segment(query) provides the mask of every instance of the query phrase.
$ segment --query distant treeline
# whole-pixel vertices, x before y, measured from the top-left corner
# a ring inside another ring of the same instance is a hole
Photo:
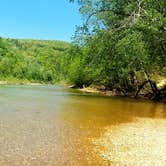
[[[14,39],[10,39],[0,38],[0,77],[1,81],[3,79],[14,78],[38,82],[56,82],[60,80],[62,76],[60,71],[61,71],[60,65],[63,63],[62,57],[64,53],[70,46],[70,44],[66,42],[60,41],[46,41],[34,40]]]

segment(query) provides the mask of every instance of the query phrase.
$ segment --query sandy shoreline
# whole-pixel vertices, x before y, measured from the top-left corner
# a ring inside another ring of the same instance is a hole
[[[43,83],[34,82],[30,82],[18,81],[12,81],[0,80],[0,85],[9,85],[13,84],[20,85],[43,85]],[[45,82],[44,84],[46,84]]]
[[[6,81],[0,81],[0,85],[5,85],[9,83]]]
[[[79,91],[89,93],[99,94],[109,96],[117,96],[118,94],[112,91],[104,90],[98,90],[97,88],[88,87],[84,88],[80,88],[82,89],[78,88]]]
[[[105,160],[106,160],[110,161],[110,165],[125,165],[129,166],[138,165],[144,165],[148,166],[155,165],[165,166],[166,164],[166,119],[154,119],[142,118],[144,119],[139,118],[141,119],[136,119],[136,121],[130,123],[122,124],[115,126],[111,126],[106,128],[106,131],[103,136],[102,136],[98,139],[93,140],[93,143],[97,146],[95,147],[101,146],[103,147],[103,151],[101,151],[96,148],[95,151],[98,152],[101,157]]]

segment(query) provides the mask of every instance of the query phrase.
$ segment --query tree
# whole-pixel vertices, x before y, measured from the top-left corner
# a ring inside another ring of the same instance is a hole
[[[116,87],[120,88],[123,92],[127,92],[132,89],[135,92],[138,87],[139,90],[139,82],[143,81],[144,77],[149,84],[157,98],[158,90],[155,82],[151,80],[151,75],[153,75],[153,71],[158,68],[162,69],[166,64],[166,60],[165,56],[166,52],[165,42],[166,38],[166,11],[163,6],[166,6],[166,1],[144,0],[79,0],[77,1],[71,0],[71,2],[77,2],[80,6],[80,11],[84,19],[83,25],[77,28],[75,40],[77,44],[87,50],[87,65],[89,65],[93,68],[100,68],[100,75],[98,79],[102,82],[103,81],[105,85],[112,88]],[[136,77],[137,73],[141,74],[141,77]],[[79,38],[84,39],[79,42]],[[136,81],[132,80],[136,79]]]

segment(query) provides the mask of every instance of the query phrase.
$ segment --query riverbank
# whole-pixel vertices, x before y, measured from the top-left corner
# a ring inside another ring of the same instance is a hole
[[[42,85],[43,83],[34,82],[30,82],[24,81],[26,82],[22,81],[2,81],[1,79],[0,84],[1,85],[13,85],[11,84],[20,85]]]
[[[79,88],[75,88],[74,86],[74,88],[82,92],[88,93],[99,94],[97,95],[113,96],[119,96],[124,97],[135,98],[135,94],[131,93],[127,93],[125,94],[119,91],[114,90],[110,91],[111,90],[105,90],[105,88],[101,86],[101,87],[94,86],[90,86],[90,87]],[[146,90],[148,89],[144,90],[141,92],[137,98],[138,99],[143,99],[152,100],[154,99],[150,99],[149,96],[149,92],[150,90]],[[157,87],[160,88],[166,87],[166,79],[163,80],[157,84]],[[166,103],[166,98],[162,98],[161,100],[157,100],[165,103]],[[148,91],[148,93],[146,92]]]
[[[0,85],[59,85],[69,87],[69,85],[66,81],[52,82],[36,81],[32,80],[32,81],[25,79],[9,78],[6,79],[6,78],[3,79],[2,77],[0,80]]]
[[[106,90],[101,90],[97,88],[93,87],[86,87],[82,88],[78,88],[78,90],[82,92],[91,93],[103,95],[110,96],[117,96],[117,94],[115,92]]]
[[[162,166],[166,165],[166,134],[165,130],[166,124],[166,119],[137,118],[136,120],[130,123],[126,123],[114,126],[107,127],[105,132],[101,137],[97,139],[93,139],[93,142],[96,146],[97,147],[101,146],[103,150],[99,149],[94,149],[103,159],[110,162],[110,165],[150,165],[158,165]]]
[[[11,78],[9,79],[0,80],[0,85],[35,85],[59,85],[64,86],[75,89],[81,92],[86,93],[90,93],[99,95],[110,96],[119,96],[124,97],[135,98],[135,95],[131,93],[127,93],[125,94],[119,91],[115,90],[105,90],[107,89],[103,86],[92,86],[80,88],[73,86],[69,86],[68,82],[62,81],[56,83],[46,82],[39,82],[26,80],[22,80],[14,78]],[[145,93],[147,93],[147,90],[145,90],[141,92],[137,98],[140,99],[145,99],[149,100],[149,96]],[[158,88],[163,88],[164,86],[166,90],[166,79],[162,79],[157,85]],[[160,101],[166,103],[166,98],[163,99],[158,101]]]
[[[34,81],[24,80],[15,79],[11,78],[13,79],[8,79],[0,80],[0,85],[41,85],[46,84],[46,85],[51,83],[42,82],[38,82]]]

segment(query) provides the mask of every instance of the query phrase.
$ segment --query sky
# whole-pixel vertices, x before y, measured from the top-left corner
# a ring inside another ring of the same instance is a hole
[[[48,40],[58,40],[71,41],[71,38],[75,31],[75,26],[81,24],[81,17],[78,10],[78,5],[69,3],[68,0],[0,0],[0,37],[15,38],[41,39]]]

